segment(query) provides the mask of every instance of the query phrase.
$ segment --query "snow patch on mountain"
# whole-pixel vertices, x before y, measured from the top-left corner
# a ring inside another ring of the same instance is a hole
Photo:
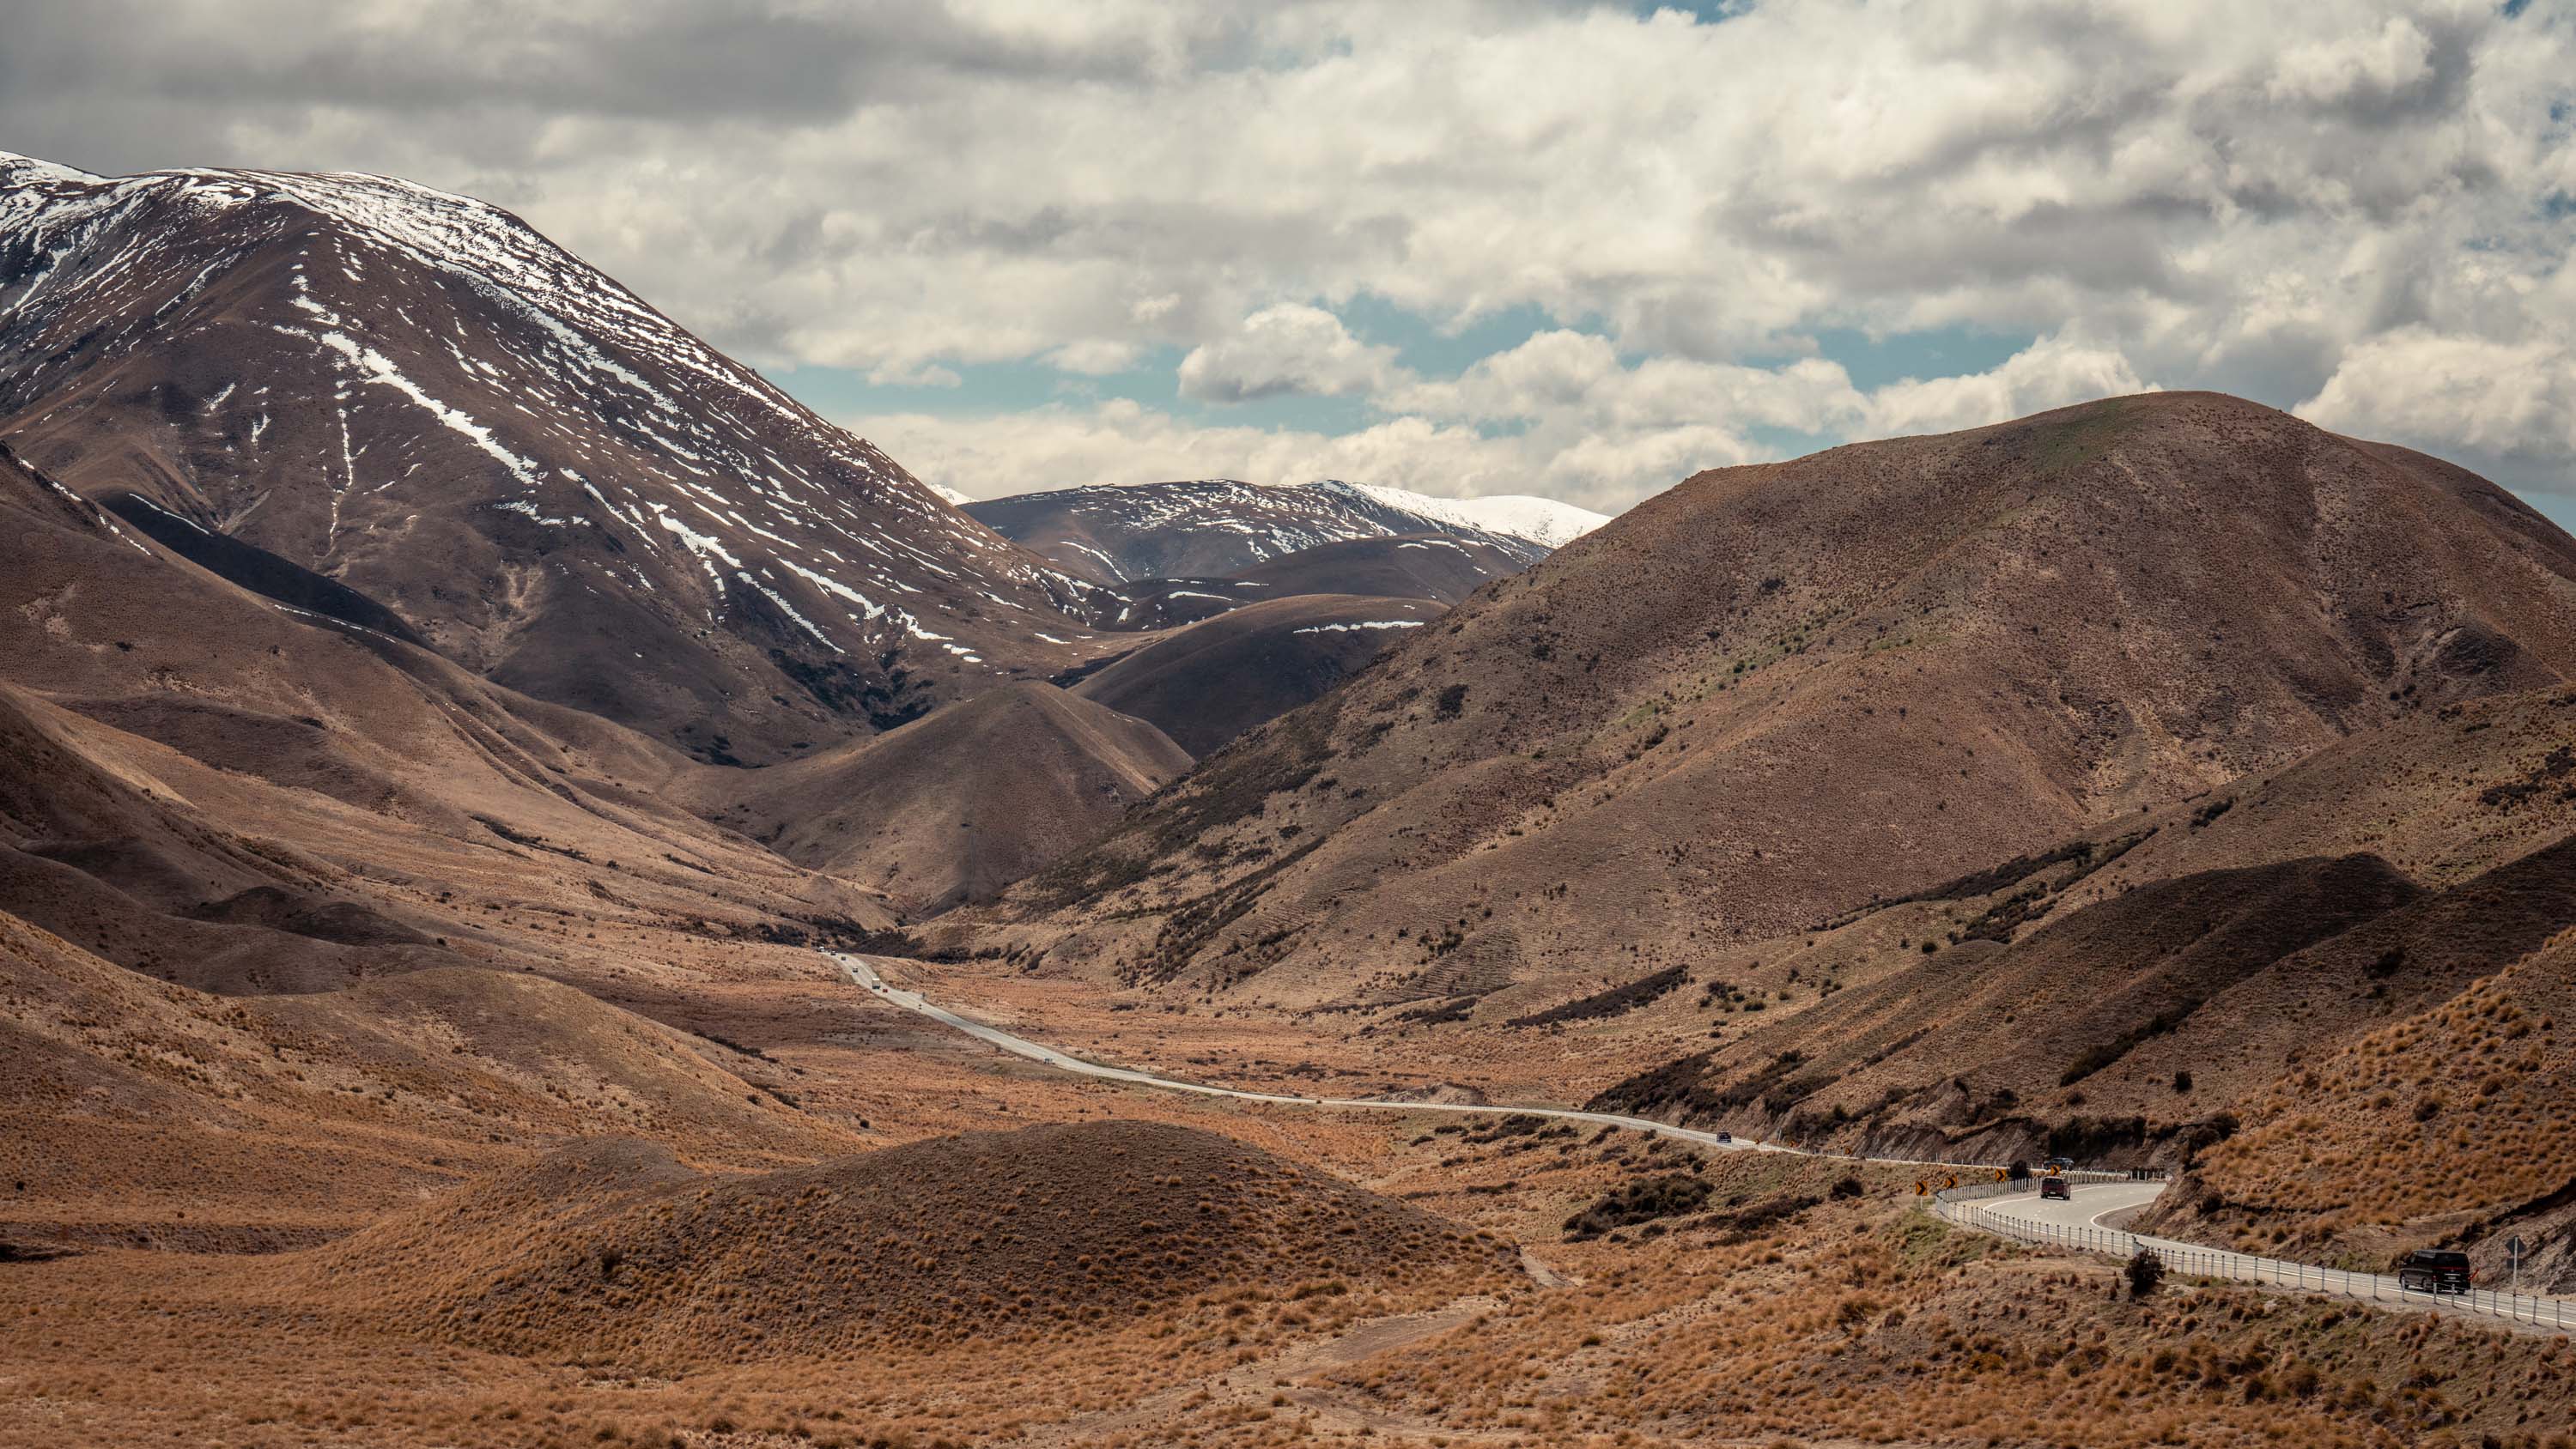
[[[1222,576],[1324,545],[1367,539],[1427,538],[1497,551],[1503,572],[1532,565],[1558,545],[1607,522],[1606,517],[1551,500],[1528,497],[1456,500],[1334,480],[1277,485],[1218,478],[1131,485],[1092,485],[971,503],[965,511],[1008,537],[1111,585],[1148,579]]]
[[[1328,480],[1308,486],[1345,488],[1377,500],[1388,506],[1451,525],[1519,538],[1554,549],[1608,523],[1611,517],[1546,497],[1527,495],[1494,495],[1461,499],[1443,498],[1387,487]]]

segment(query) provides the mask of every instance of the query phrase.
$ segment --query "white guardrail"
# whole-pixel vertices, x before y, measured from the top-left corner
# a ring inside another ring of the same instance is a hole
[[[2037,1177],[2024,1181],[1985,1182],[1932,1193],[1936,1213],[1944,1220],[2014,1240],[2130,1258],[2142,1250],[2153,1254],[2171,1274],[2306,1290],[2370,1302],[2447,1310],[2544,1327],[2576,1328],[2576,1301],[2476,1288],[2459,1294],[2407,1288],[2392,1276],[2342,1270],[2152,1239],[2116,1229],[2034,1222],[1972,1205],[1975,1199],[2035,1193]],[[2136,1181],[2127,1174],[2077,1170],[2062,1175],[2079,1184]]]

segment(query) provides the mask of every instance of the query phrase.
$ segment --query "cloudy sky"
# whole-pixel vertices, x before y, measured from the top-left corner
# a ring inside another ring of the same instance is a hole
[[[0,146],[107,173],[188,164],[383,170],[501,202],[932,480],[984,496],[1076,483],[1219,474],[1285,480],[1334,475],[1446,494],[1535,491],[1614,511],[1698,468],[1793,454],[1856,437],[1961,427],[2142,386],[2219,388],[2458,459],[2576,516],[2576,0],[2309,0],[2277,7],[2191,0],[1793,0],[1671,8],[1516,0],[884,0],[0,0]]]

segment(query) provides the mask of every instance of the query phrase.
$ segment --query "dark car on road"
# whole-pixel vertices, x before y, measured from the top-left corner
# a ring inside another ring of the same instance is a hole
[[[2039,1195],[2042,1200],[2071,1200],[2071,1184],[2063,1177],[2051,1176],[2041,1179]]]
[[[2411,1252],[2398,1270],[2401,1287],[2409,1291],[2467,1293],[2472,1287],[2472,1270],[2465,1252],[2427,1249]]]

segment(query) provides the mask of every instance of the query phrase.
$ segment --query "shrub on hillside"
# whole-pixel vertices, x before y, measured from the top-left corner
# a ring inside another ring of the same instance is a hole
[[[2141,1299],[2153,1294],[2161,1284],[2166,1270],[2162,1259],[2150,1249],[2140,1246],[2125,1267],[2124,1274],[2129,1284],[2132,1299]]]
[[[1508,1027],[1522,1028],[1616,1016],[1648,1005],[1686,983],[1686,967],[1675,966],[1635,981],[1538,1012],[1511,1019],[1504,1024]]]
[[[1703,1179],[1682,1174],[1668,1174],[1657,1178],[1632,1180],[1610,1190],[1562,1224],[1569,1240],[1585,1240],[1622,1227],[1689,1212],[1699,1207],[1710,1195],[1711,1185]]]

